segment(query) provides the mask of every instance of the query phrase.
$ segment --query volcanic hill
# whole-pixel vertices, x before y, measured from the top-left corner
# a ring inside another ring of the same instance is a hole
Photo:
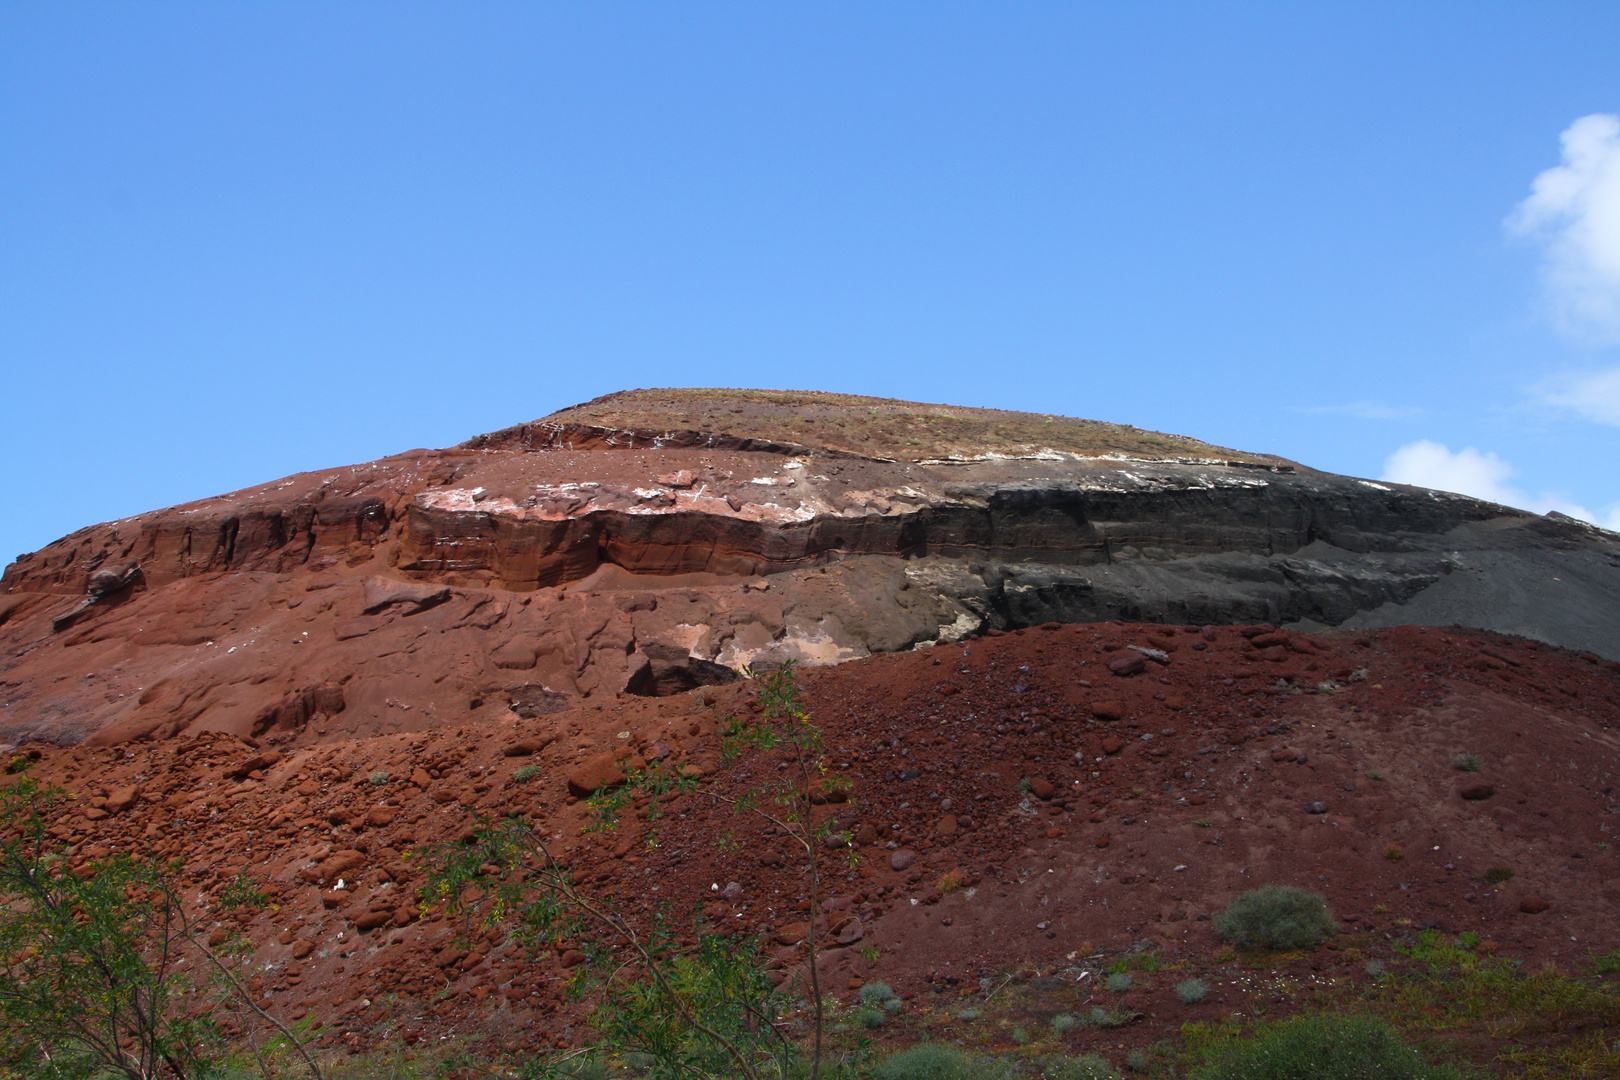
[[[522,816],[590,888],[765,939],[776,971],[802,965],[807,947],[801,868],[780,835],[739,818],[704,792],[736,792],[783,763],[767,754],[721,757],[719,727],[756,706],[756,683],[734,669],[799,658],[806,701],[852,794],[817,809],[850,835],[858,860],[831,880],[824,970],[836,992],[880,977],[921,1014],[989,996],[1032,1023],[1097,1004],[1103,964],[1152,950],[1167,969],[1106,1000],[1136,1018],[1118,1031],[1083,1025],[1065,1044],[1117,1055],[1181,1025],[1283,1001],[1288,986],[1356,981],[1422,927],[1474,932],[1504,954],[1563,964],[1620,946],[1615,787],[1620,751],[1620,537],[1453,495],[1324,474],[1294,463],[1111,424],[823,394],[663,389],[614,395],[444,451],[419,450],[84,529],[8,566],[0,599],[0,733],[34,774],[75,794],[50,820],[75,865],[124,850],[178,858],[198,919],[249,940],[258,1000],[333,1048],[471,1039],[510,1049],[574,1043],[585,1036],[565,992],[577,941],[532,953],[500,931],[473,939],[418,898],[425,849],[463,837],[481,814]],[[1325,894],[1343,932],[1264,980],[1219,952],[1208,917],[1245,888],[1297,884]],[[585,796],[645,762],[663,762],[704,778],[656,821],[638,804],[616,831],[591,832]],[[1183,1005],[1171,989],[1188,972],[1216,982],[1207,1001]],[[221,899],[242,881],[266,902],[227,910]]]
[[[616,394],[444,450],[414,450],[367,464],[292,476],[258,487],[81,530],[11,564],[0,581],[0,741],[103,742],[213,730],[245,735],[308,730],[314,738],[420,730],[510,711],[525,717],[622,694],[658,695],[734,678],[733,668],[796,657],[812,663],[841,661],[1004,628],[1118,618],[1177,624],[1273,623],[1307,628],[1463,623],[1620,658],[1620,537],[1563,517],[1541,517],[1456,495],[1347,478],[1183,438],[1092,421],[817,393],[654,389]]]

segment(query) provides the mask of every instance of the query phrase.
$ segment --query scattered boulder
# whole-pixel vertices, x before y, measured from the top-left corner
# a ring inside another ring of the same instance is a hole
[[[605,752],[586,759],[573,769],[566,781],[569,792],[577,797],[587,797],[599,790],[623,783],[626,778],[618,758],[613,752]]]
[[[891,869],[897,872],[903,872],[911,868],[918,858],[916,851],[906,848],[900,848],[891,853],[889,862]]]
[[[1519,909],[1524,914],[1539,914],[1549,910],[1551,904],[1546,900],[1538,896],[1524,897],[1520,902]]]
[[[1108,661],[1107,665],[1111,673],[1117,676],[1129,676],[1139,673],[1145,669],[1147,658],[1141,653],[1133,650],[1123,655],[1118,656]]]
[[[527,737],[508,744],[502,750],[503,755],[509,757],[527,757],[541,752],[557,739],[555,734],[547,734]]]
[[[1481,783],[1461,788],[1458,793],[1462,799],[1470,801],[1481,801],[1491,798],[1495,793],[1494,785]]]
[[[1116,700],[1095,701],[1091,706],[1091,712],[1094,718],[1107,722],[1119,721],[1124,719],[1126,712],[1124,705]]]

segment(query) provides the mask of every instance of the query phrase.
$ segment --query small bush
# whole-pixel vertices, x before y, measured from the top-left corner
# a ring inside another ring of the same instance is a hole
[[[1373,960],[1367,962],[1364,969],[1370,977],[1377,978],[1384,974],[1384,967],[1380,961]]]
[[[1452,758],[1453,767],[1458,771],[1469,772],[1481,772],[1484,762],[1480,755],[1468,753],[1459,753]]]
[[[1063,1013],[1050,1018],[1049,1026],[1054,1036],[1061,1037],[1078,1026],[1079,1022],[1077,1018],[1071,1014]]]
[[[1106,984],[1109,990],[1119,993],[1125,992],[1131,989],[1134,981],[1132,976],[1127,972],[1117,972],[1107,977]]]
[[[1485,872],[1484,879],[1487,884],[1494,887],[1505,883],[1516,876],[1513,869],[1506,867],[1492,867]]]
[[[959,1019],[968,1022],[976,1021],[981,1018],[982,1014],[980,1010],[975,1008],[968,1008],[962,1010],[957,1014]]]
[[[1219,937],[1244,950],[1282,950],[1314,948],[1335,930],[1334,920],[1321,895],[1288,886],[1265,886],[1241,895],[1214,919],[1214,929]]]
[[[1378,770],[1371,770],[1366,773],[1368,778],[1374,781],[1385,781],[1386,777],[1384,773]]]
[[[900,1012],[903,1007],[903,1002],[897,996],[884,1001],[882,1006],[887,1013],[894,1014]]]
[[[885,1014],[881,1009],[873,1007],[865,1007],[858,1010],[855,1015],[856,1022],[866,1029],[876,1029],[882,1027],[885,1021]]]
[[[1430,1066],[1383,1021],[1365,1016],[1299,1018],[1282,1024],[1263,1035],[1252,1037],[1216,1052],[1219,1059],[1192,1074],[1195,1080],[1443,1080],[1461,1080],[1462,1075],[1453,1065]]]
[[[1154,1065],[1154,1058],[1151,1052],[1141,1048],[1132,1049],[1127,1055],[1126,1062],[1127,1068],[1133,1072],[1146,1072],[1152,1069]]]
[[[893,1055],[877,1063],[871,1071],[875,1080],[957,1080],[968,1075],[971,1063],[967,1055],[947,1044],[927,1042]]]
[[[1053,1057],[1042,1064],[1042,1080],[1120,1080],[1120,1074],[1104,1059],[1095,1055],[1087,1054],[1074,1057]]]
[[[884,1002],[896,997],[895,991],[887,984],[881,981],[872,981],[861,986],[858,992],[858,998],[862,1003],[870,1005],[880,1005]]]
[[[1399,861],[1404,858],[1404,850],[1400,845],[1392,844],[1385,847],[1383,854],[1385,858],[1391,861]]]
[[[518,783],[526,783],[539,775],[540,771],[539,766],[532,764],[528,764],[521,767],[514,772],[512,779]]]
[[[1012,1040],[1016,1045],[1023,1046],[1027,1045],[1030,1041],[1030,1037],[1027,1030],[1020,1026],[1012,1028],[1011,1036]]]
[[[368,777],[368,781],[373,785],[378,786],[386,785],[389,781],[389,774],[385,771],[379,770],[371,773]]]
[[[1209,985],[1202,980],[1194,978],[1183,981],[1177,985],[1176,990],[1177,997],[1182,1003],[1191,1005],[1201,1002],[1206,998],[1209,992]]]
[[[1594,958],[1595,971],[1599,974],[1604,974],[1620,972],[1620,949],[1616,949],[1608,954]]]

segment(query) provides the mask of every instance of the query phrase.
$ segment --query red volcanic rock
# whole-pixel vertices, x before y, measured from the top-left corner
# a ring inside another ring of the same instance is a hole
[[[450,590],[447,586],[418,584],[376,576],[365,579],[361,612],[367,615],[372,615],[394,606],[402,606],[409,614],[443,602],[450,598]]]
[[[612,752],[606,752],[587,759],[574,768],[569,774],[566,781],[569,792],[578,797],[586,797],[599,790],[623,783],[627,777],[621,768],[620,759]]]
[[[1494,785],[1481,783],[1461,788],[1458,793],[1463,800],[1480,801],[1491,798],[1495,793]]]
[[[1126,711],[1124,705],[1116,700],[1107,700],[1091,704],[1091,713],[1095,718],[1105,721],[1118,721],[1124,719]]]
[[[1551,905],[1546,899],[1536,896],[1524,897],[1520,902],[1519,909],[1522,913],[1531,914],[1539,914],[1549,910]]]
[[[556,740],[555,734],[549,734],[521,739],[506,745],[501,752],[507,757],[524,757],[539,753]]]
[[[1050,800],[1057,790],[1052,783],[1043,777],[1036,776],[1029,778],[1029,791],[1041,800]]]
[[[1101,743],[1101,747],[1105,754],[1110,755],[1115,755],[1119,753],[1123,750],[1125,744],[1120,738],[1109,736],[1102,739]]]
[[[1109,669],[1115,676],[1129,676],[1140,672],[1146,667],[1146,658],[1140,653],[1132,651],[1111,659],[1106,663]]]

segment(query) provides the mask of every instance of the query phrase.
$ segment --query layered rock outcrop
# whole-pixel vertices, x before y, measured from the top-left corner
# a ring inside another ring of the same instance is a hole
[[[10,565],[0,583],[0,741],[41,734],[65,741],[215,728],[247,734],[296,724],[336,733],[406,729],[453,721],[492,708],[526,716],[617,693],[664,694],[729,678],[733,668],[791,657],[826,663],[1009,626],[1122,618],[1179,623],[1269,622],[1321,626],[1462,622],[1620,656],[1620,537],[1562,517],[1545,518],[1459,496],[1326,474],[1283,460],[1098,422],[828,395],[738,391],[630,391],[445,450],[419,450],[352,467],[309,474],[80,531]],[[311,693],[338,686],[346,708],[316,707]]]

